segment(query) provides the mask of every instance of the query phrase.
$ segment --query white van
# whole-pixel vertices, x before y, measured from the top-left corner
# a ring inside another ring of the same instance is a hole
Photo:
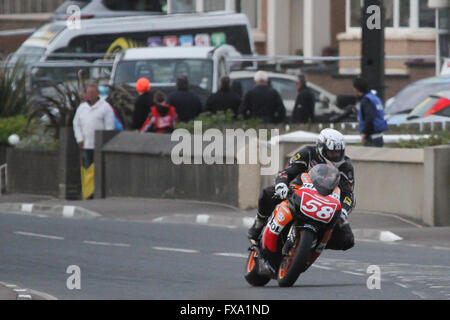
[[[106,18],[81,20],[80,28],[67,27],[67,21],[57,21],[45,25],[31,35],[11,57],[8,64],[13,64],[20,59],[28,66],[40,62],[52,59],[67,59],[68,55],[77,59],[83,58],[92,61],[103,58],[103,54],[114,54],[126,49],[139,47],[172,46],[219,46],[223,44],[233,45],[241,54],[253,54],[254,48],[247,16],[241,13],[209,12],[207,13],[179,14]]]
[[[226,60],[230,58],[237,58],[241,55],[233,46],[227,45],[222,45],[218,47],[168,47],[136,48],[126,50],[117,55],[114,62],[110,82],[111,85],[118,85],[127,84],[134,88],[136,82],[139,78],[144,77],[149,79],[153,89],[160,89],[168,93],[175,88],[175,83],[178,76],[185,75],[188,77],[191,89],[201,97],[202,103],[213,92],[217,91],[220,78],[230,74],[230,65]]]

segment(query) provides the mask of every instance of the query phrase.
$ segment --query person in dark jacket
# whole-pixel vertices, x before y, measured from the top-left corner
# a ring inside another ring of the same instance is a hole
[[[178,121],[178,118],[174,107],[170,105],[166,104],[166,95],[161,91],[156,91],[154,95],[154,106],[152,106],[149,116],[145,122],[140,130],[141,133],[145,132],[164,133],[169,133],[173,132]]]
[[[175,107],[176,111],[181,122],[187,122],[197,117],[201,113],[202,109],[202,104],[199,96],[189,90],[189,82],[187,76],[183,75],[176,79],[177,90],[169,94],[168,97],[167,103]]]
[[[256,72],[254,77],[255,87],[248,91],[245,96],[243,104],[239,113],[243,115],[246,118],[260,118],[267,123],[279,123],[284,121],[286,113],[286,110],[280,95],[277,91],[268,85],[269,79],[267,73],[263,71]]]
[[[220,89],[214,94],[210,95],[206,103],[206,110],[215,113],[218,111],[225,111],[229,109],[233,111],[235,115],[237,115],[241,103],[241,99],[238,94],[232,91],[230,85],[231,81],[229,77],[225,76],[220,79]]]
[[[364,146],[383,147],[384,143],[383,138],[383,132],[388,129],[387,123],[384,119],[384,114],[382,101],[379,98],[375,93],[369,90],[369,85],[365,79],[358,77],[353,82],[353,86],[360,101],[357,107],[359,127],[362,143]]]
[[[139,97],[136,99],[132,119],[132,130],[140,130],[143,124],[146,120],[149,114],[151,106],[153,105],[153,94],[150,90],[150,81],[145,78],[140,78],[136,83],[136,90],[139,94]]]
[[[314,122],[314,109],[316,101],[315,102],[315,97],[313,92],[307,85],[306,79],[304,75],[299,75],[296,83],[298,90],[298,94],[295,103],[292,116],[292,122],[296,122],[305,123],[309,121]]]

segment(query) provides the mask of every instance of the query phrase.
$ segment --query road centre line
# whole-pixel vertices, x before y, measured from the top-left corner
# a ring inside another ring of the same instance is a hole
[[[93,245],[108,246],[125,247],[130,247],[130,244],[118,243],[102,242],[94,241],[90,241],[84,240],[83,243]]]
[[[329,270],[333,270],[333,268],[324,266],[316,265],[314,264],[311,266],[319,269]]]
[[[152,247],[154,250],[165,251],[184,252],[182,253],[196,253],[200,252],[198,250],[186,249],[177,248],[159,247]]]
[[[49,235],[33,233],[20,231],[16,231],[13,233],[20,235],[34,237],[44,238],[48,239],[57,240],[64,240],[64,238],[62,237]]]
[[[220,256],[232,257],[243,258],[247,258],[248,256],[247,254],[235,253],[213,253],[213,255]]]
[[[348,274],[360,276],[366,276],[363,274],[349,271],[340,271],[347,274]]]

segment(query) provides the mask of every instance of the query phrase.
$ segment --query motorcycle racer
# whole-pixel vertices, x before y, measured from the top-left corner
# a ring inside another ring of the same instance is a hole
[[[336,223],[338,218],[342,212],[342,208],[339,200],[340,194],[340,190],[338,186],[340,179],[339,171],[332,165],[328,164],[319,164],[310,169],[308,173],[301,174],[302,186],[295,189],[292,195],[289,199],[282,202],[276,207],[274,212],[267,224],[262,236],[262,260],[259,266],[259,273],[262,275],[272,276],[276,274],[281,261],[282,256],[280,250],[278,239],[283,230],[293,221],[295,215],[306,214],[316,220],[330,224],[327,230],[331,230]],[[318,257],[323,249],[323,247],[317,247],[312,256],[310,262],[311,263]],[[329,241],[329,237],[325,237],[326,239],[323,245]]]
[[[347,218],[355,205],[355,201],[353,192],[354,184],[354,170],[350,158],[345,155],[345,143],[343,135],[336,130],[327,128],[322,130],[319,135],[316,146],[306,146],[297,151],[291,158],[285,169],[278,173],[275,180],[275,184],[264,189],[260,193],[258,203],[258,211],[253,225],[248,231],[248,238],[256,240],[260,234],[268,219],[277,205],[288,197],[290,193],[289,185],[302,185],[301,174],[307,172],[317,164],[330,164],[334,166],[339,170],[340,176],[339,188],[341,192],[340,197],[340,202],[342,207],[341,220],[334,228],[331,238],[328,242],[326,249],[341,250],[348,250],[354,246],[354,235],[348,223]]]

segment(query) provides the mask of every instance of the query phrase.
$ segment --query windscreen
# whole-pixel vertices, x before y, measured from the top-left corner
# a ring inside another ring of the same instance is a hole
[[[144,77],[149,79],[152,84],[174,84],[178,76],[187,75],[191,86],[197,86],[210,92],[212,88],[213,65],[211,60],[203,59],[154,59],[156,60],[123,61],[118,64],[115,73],[114,84],[135,83],[139,78]]]
[[[46,50],[45,48],[25,45],[22,45],[11,57],[8,63],[8,65],[13,65],[18,62],[20,62],[26,65],[30,65],[34,63],[39,61],[42,56],[43,56]]]
[[[406,113],[409,112],[421,103],[431,94],[446,90],[450,90],[450,81],[448,82],[435,82],[423,83],[421,82],[410,85],[405,88],[396,95],[394,100],[390,106],[386,108],[385,113],[388,114]]]

